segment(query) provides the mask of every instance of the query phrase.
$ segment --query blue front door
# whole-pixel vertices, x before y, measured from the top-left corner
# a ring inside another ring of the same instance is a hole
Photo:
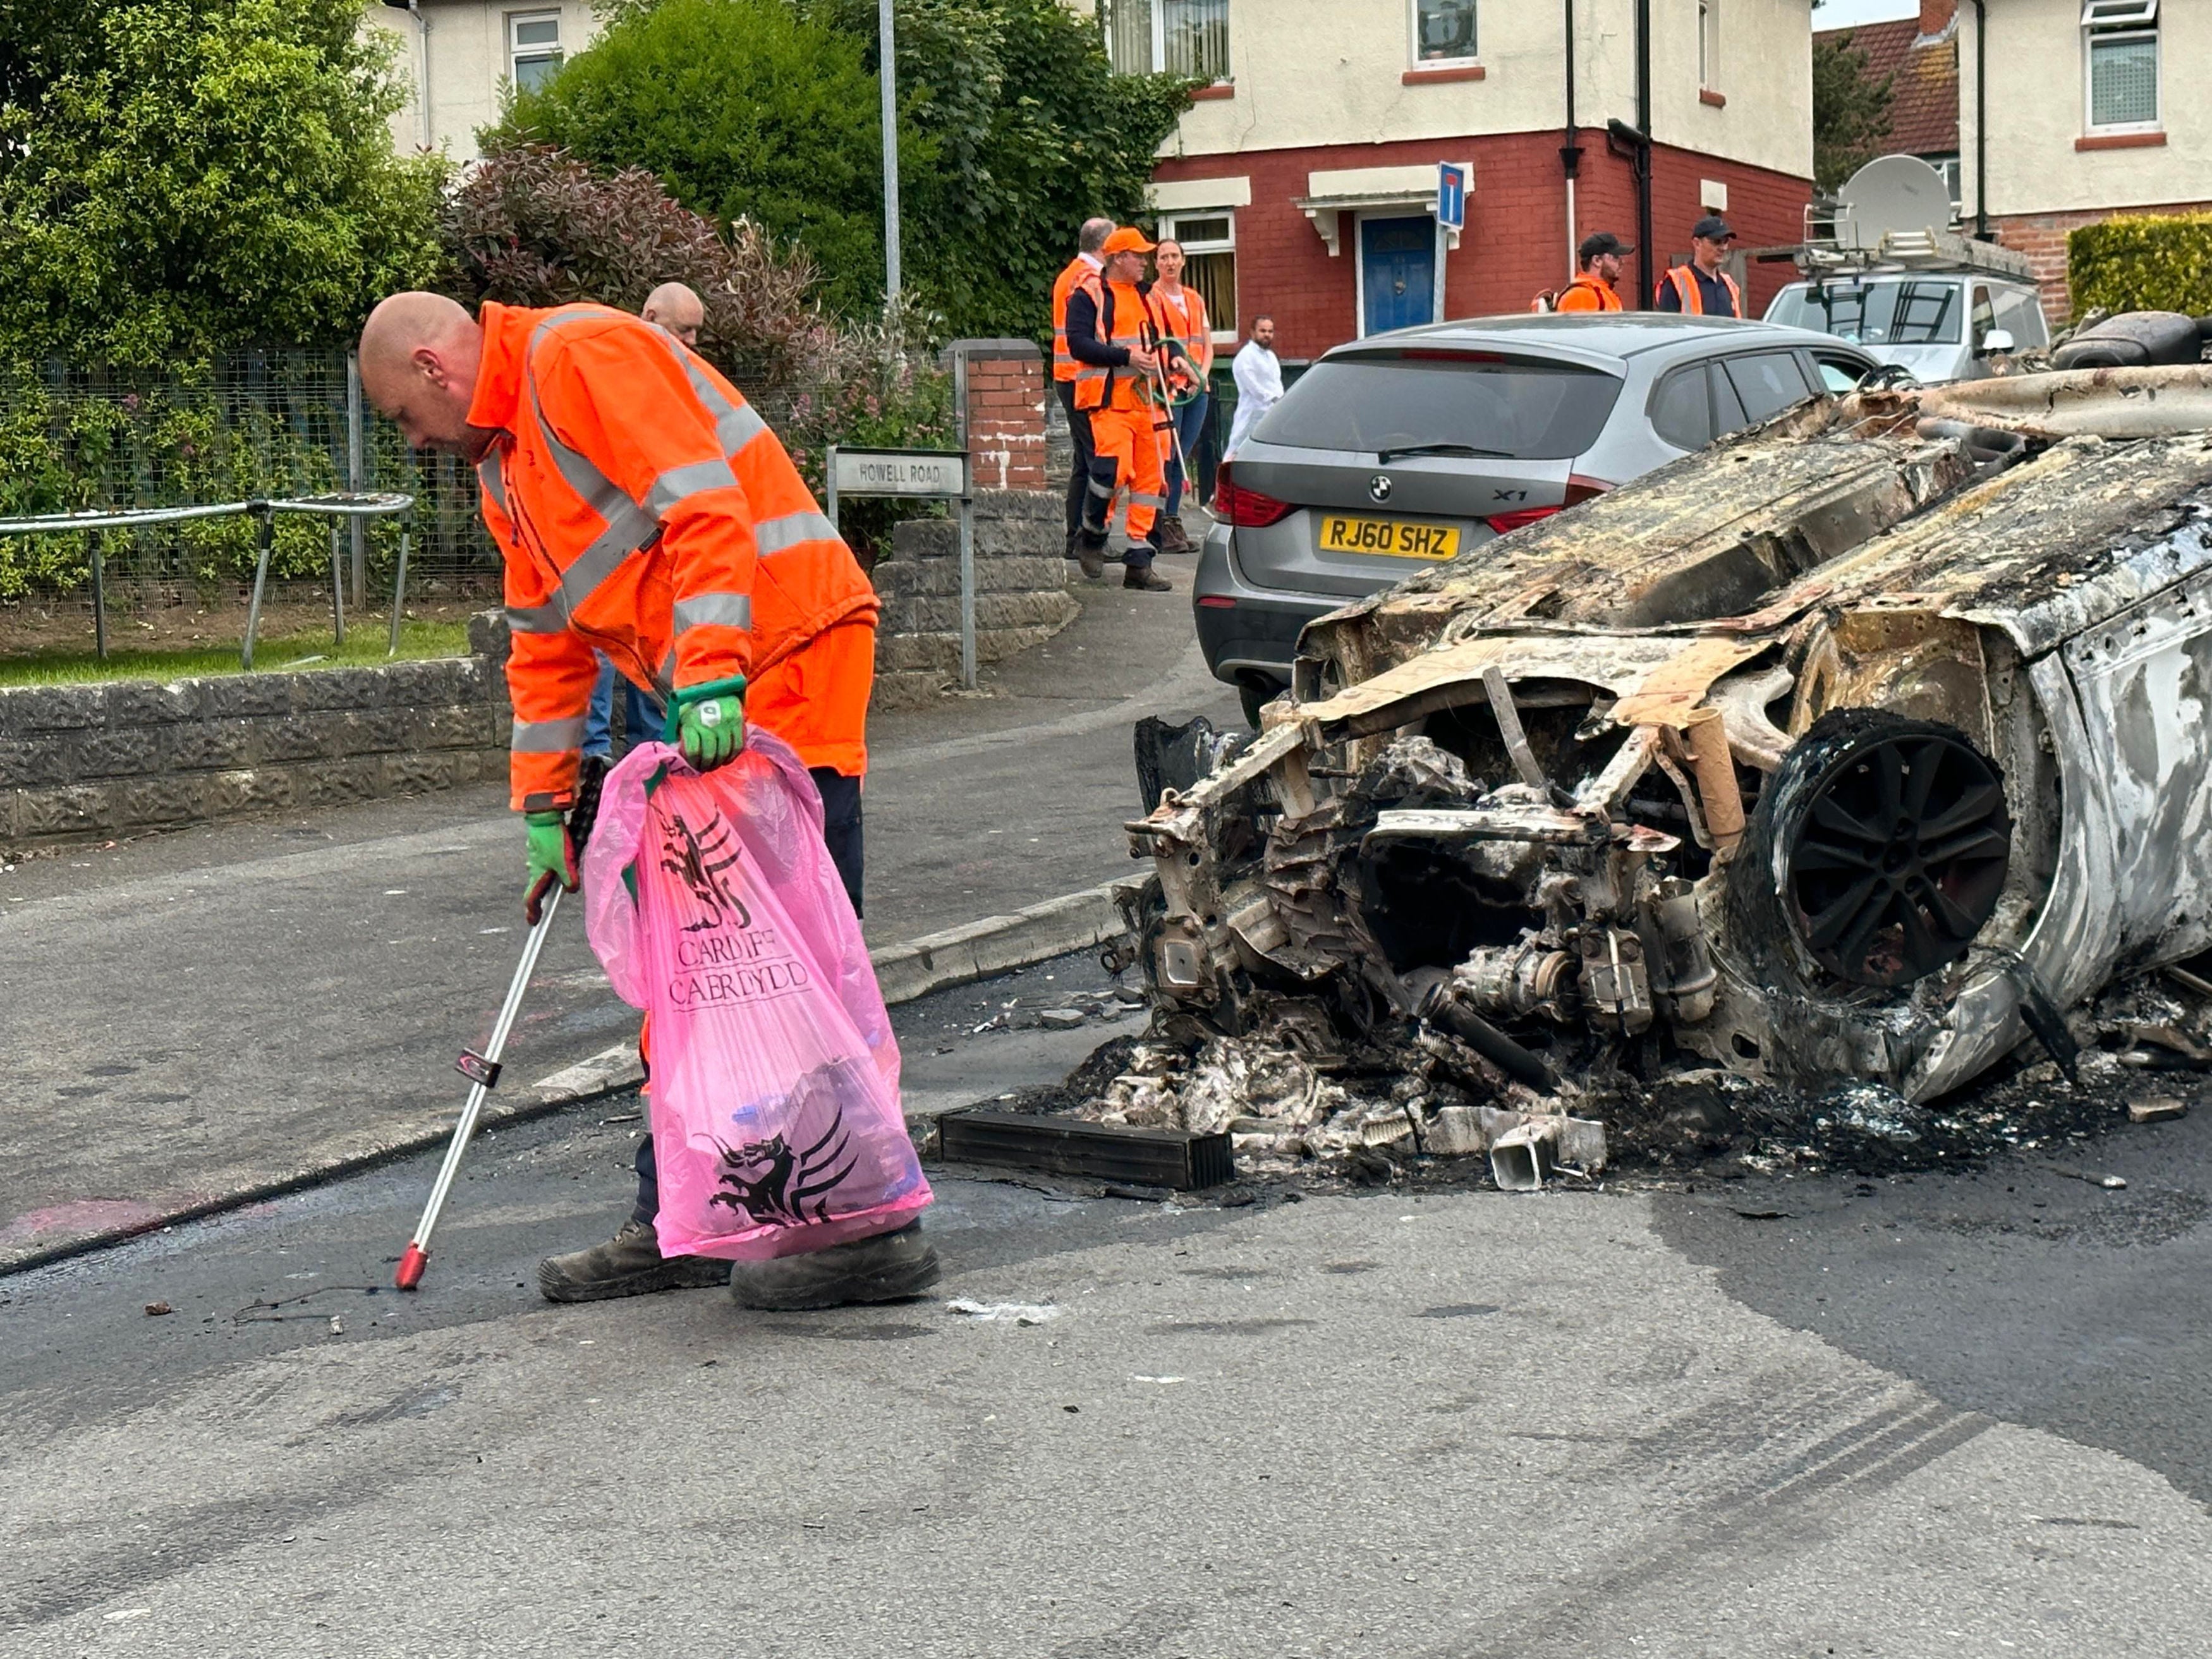
[[[1361,220],[1359,239],[1364,313],[1364,333],[1370,334],[1435,322],[1436,232],[1433,218],[1425,216]]]

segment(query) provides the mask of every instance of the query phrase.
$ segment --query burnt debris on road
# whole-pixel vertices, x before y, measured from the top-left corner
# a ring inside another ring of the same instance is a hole
[[[2211,1006],[2196,974],[2149,975],[2212,945],[2212,868],[2195,829],[2212,807],[2212,748],[2201,718],[2212,678],[2212,369],[2091,372],[1819,400],[1311,625],[1292,692],[1251,739],[1152,732],[1141,767],[1158,802],[1129,831],[1152,875],[1122,890],[1125,917],[1157,1017],[1079,1112],[1104,1123],[1230,1134],[1253,1171],[1486,1152],[1500,1185],[1524,1188],[1624,1159],[1896,1168],[2042,1142],[2123,1120],[2147,1068],[2204,1066]]]

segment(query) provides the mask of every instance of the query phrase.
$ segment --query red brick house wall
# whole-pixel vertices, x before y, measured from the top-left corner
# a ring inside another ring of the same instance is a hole
[[[2120,213],[2134,216],[2212,212],[2212,202],[2195,202],[2114,210],[2097,210],[2018,216],[1990,215],[1991,231],[2001,246],[2025,254],[2041,288],[2045,313],[2055,328],[2073,315],[2068,271],[2068,234],[2075,228],[2101,222]]]
[[[944,352],[944,367],[951,368],[956,357],[965,362],[967,383],[966,432],[976,489],[1036,490],[1051,488],[1046,476],[1045,376],[1042,356],[1033,343],[1018,338],[956,340]]]
[[[1249,175],[1252,204],[1236,211],[1238,333],[1262,312],[1275,317],[1281,356],[1303,360],[1356,337],[1357,244],[1347,212],[1336,258],[1294,201],[1307,195],[1310,172],[1471,160],[1474,178],[1460,246],[1445,256],[1445,310],[1451,318],[1527,312],[1534,295],[1569,279],[1559,131],[1549,131],[1468,138],[1314,147],[1170,159],[1156,170],[1162,181]],[[1729,218],[1747,246],[1791,245],[1802,240],[1810,180],[1660,145],[1654,151],[1655,270],[1688,248],[1690,226],[1702,215],[1700,180],[1715,179],[1729,187]],[[1609,155],[1603,129],[1584,130],[1576,216],[1581,234],[1607,228],[1632,241],[1636,231],[1635,192],[1629,162]],[[1752,268],[1747,307],[1754,317],[1795,270],[1786,264]]]

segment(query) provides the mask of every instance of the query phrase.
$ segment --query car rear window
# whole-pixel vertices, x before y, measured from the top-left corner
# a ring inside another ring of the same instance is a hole
[[[1602,371],[1538,359],[1440,352],[1419,356],[1395,352],[1327,359],[1310,368],[1255,428],[1256,440],[1273,445],[1376,453],[1431,445],[1457,445],[1523,460],[1571,459],[1590,448],[1607,422],[1622,385],[1620,378]]]
[[[1857,344],[1955,344],[1961,341],[1964,308],[1963,283],[1954,279],[1894,278],[1868,281],[1844,279],[1786,288],[1770,307],[1765,320],[1827,332]]]

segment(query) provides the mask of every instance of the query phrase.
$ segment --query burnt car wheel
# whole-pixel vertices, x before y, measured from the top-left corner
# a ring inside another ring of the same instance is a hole
[[[1851,985],[1886,990],[1913,983],[1962,957],[1994,913],[2006,880],[2012,825],[2000,769],[1956,728],[1869,710],[1841,710],[1823,717],[1790,751],[1762,795],[1738,864],[1754,937],[1779,920],[1819,969]]]

